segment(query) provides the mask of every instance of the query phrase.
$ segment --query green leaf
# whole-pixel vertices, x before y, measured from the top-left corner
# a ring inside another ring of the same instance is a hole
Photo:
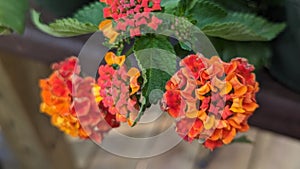
[[[240,137],[234,139],[232,143],[244,143],[251,144],[254,142],[250,140],[247,136],[244,135]]]
[[[149,36],[144,36],[137,39],[134,45],[134,51],[137,51],[152,48],[156,48],[165,50],[170,52],[174,54],[175,53],[173,47],[168,38],[164,36],[154,35],[147,35]]]
[[[270,62],[271,54],[272,56],[272,51],[270,47],[270,44],[266,42],[240,42],[224,40],[219,38],[213,38],[211,37],[210,39],[223,61],[229,62],[232,59],[238,57],[242,57],[248,59],[248,61],[256,67],[256,69],[259,69],[265,66],[268,66]]]
[[[162,0],[161,3],[161,5],[164,9],[164,13],[168,13],[171,14],[175,13],[177,7],[180,0]]]
[[[161,36],[145,36],[136,40],[135,44],[134,45],[134,50],[135,56],[139,64],[139,65],[143,71],[150,68],[154,68],[173,74],[176,70],[176,57],[174,49],[172,45],[169,41],[167,37]]]
[[[191,44],[188,42],[181,42],[180,40],[179,45],[180,45],[182,49],[189,51],[192,51],[192,44]]]
[[[140,112],[135,122],[138,122],[142,115],[144,110],[148,106],[152,103],[156,103],[160,98],[161,100],[161,95],[157,93],[153,93],[155,90],[165,92],[165,84],[176,71],[176,57],[174,49],[172,45],[169,41],[167,37],[161,36],[146,36],[137,39],[134,45],[134,53],[139,66],[142,70],[144,82],[142,88],[142,96],[144,104],[143,104]]]
[[[199,0],[201,1],[197,1],[197,2],[191,9],[187,11],[187,15],[191,15],[197,21],[196,25],[200,28],[201,28],[206,25],[209,24],[216,22],[218,20],[226,17],[228,13],[226,10],[217,4],[209,1],[203,0]]]
[[[260,13],[264,15],[270,10],[272,10],[272,11],[279,7],[284,7],[285,1],[283,0],[232,0],[228,1],[222,0],[210,0],[219,4],[227,9],[238,12],[245,12],[256,13]],[[275,11],[276,13],[280,11]],[[281,15],[283,14],[281,13],[280,13]]]
[[[134,122],[134,124],[133,126],[139,121],[144,114],[144,112],[146,108],[151,106],[151,104],[157,104],[160,99],[162,98],[163,94],[165,91],[165,87],[166,83],[171,77],[172,76],[168,73],[164,71],[158,69],[152,68],[145,70],[145,74],[143,74],[143,77],[148,79],[147,80],[146,84],[145,82],[142,89],[142,96],[143,96],[141,108],[139,113],[137,117]]]
[[[194,7],[190,9],[187,13],[187,15],[192,15],[197,22],[196,24],[206,35],[214,37],[218,37],[229,40],[240,41],[269,41],[273,39],[285,28],[285,24],[281,23],[273,23],[269,22],[265,19],[256,16],[252,14],[241,13],[231,12],[222,7],[216,3],[209,1],[205,0],[201,0],[196,3]]]
[[[177,11],[174,13],[178,16],[182,16],[186,15],[187,17],[186,12],[195,6],[195,4],[199,1],[197,0],[179,0],[177,7]],[[187,18],[189,18],[188,16]]]
[[[240,12],[256,12],[258,9],[258,2],[255,2],[255,0],[232,0],[228,1],[220,0],[210,0],[217,3],[223,7],[225,7],[227,9]],[[271,0],[273,1],[275,0]]]
[[[93,3],[92,3],[89,5],[84,7],[78,11],[74,14],[74,18],[81,22],[86,23],[90,23],[95,25],[99,25],[100,22],[104,20],[103,13],[103,9],[106,5],[103,3],[98,1]]]
[[[269,41],[273,39],[282,31],[283,31],[286,25],[282,23],[277,24],[271,23],[264,19],[251,14],[235,13],[229,13],[227,17],[219,21],[214,22],[214,23],[203,26],[201,29],[205,34],[209,36],[218,37],[229,40],[242,41]]]
[[[28,9],[28,1],[26,0],[0,0],[0,35],[9,34],[15,31],[20,34],[22,34],[24,32],[25,28],[25,19],[26,13]]]
[[[144,86],[142,94],[146,97],[146,99],[147,103],[156,104],[162,97],[163,96],[158,93],[164,93],[165,91],[165,86],[167,81],[171,78],[172,74],[170,74],[167,72],[163,71],[159,69],[152,68],[150,69],[146,69],[146,72],[147,82]]]
[[[168,7],[169,5],[178,4],[180,0],[161,0],[161,6],[164,7]]]
[[[34,24],[42,31],[53,36],[58,37],[70,37],[75,36],[92,33],[96,32],[98,30],[97,26],[90,23],[84,23],[80,22],[76,19],[70,18],[61,19],[47,25],[40,22],[40,14],[33,10],[32,13],[32,19]]]

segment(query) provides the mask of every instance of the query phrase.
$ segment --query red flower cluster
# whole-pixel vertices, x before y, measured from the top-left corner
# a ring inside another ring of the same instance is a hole
[[[114,20],[118,20],[118,19],[139,13],[146,12],[150,12],[162,10],[160,4],[161,0],[100,0],[100,2],[103,2],[107,4],[109,6],[105,8],[104,9],[103,11],[105,19],[106,18],[113,18]]]
[[[128,122],[131,126],[139,110],[139,106],[135,95],[139,87],[135,89],[137,82],[137,78],[139,75],[139,71],[134,71],[134,74],[130,74],[131,70],[127,72],[125,64],[116,69],[108,65],[100,66],[98,72],[99,73],[98,84],[100,87],[100,95],[103,99],[103,107],[107,108],[109,113],[113,116],[115,116],[118,122]]]
[[[128,27],[129,28],[131,37],[140,36],[141,34],[141,27],[142,25],[146,25],[152,29],[155,30],[157,30],[158,26],[162,23],[162,20],[161,20],[155,16],[150,14],[149,12],[142,12],[144,13],[139,13],[135,14],[133,18],[125,17],[120,19],[116,21],[117,23],[116,29],[122,31],[126,31]]]
[[[162,0],[122,0],[118,1],[110,0],[101,0],[99,1],[104,2],[109,6],[105,8],[104,8],[103,12],[105,18],[113,18],[116,22],[117,23],[116,30],[123,31],[127,31],[127,29],[129,29],[131,38],[132,37],[139,36],[141,35],[141,28],[139,28],[143,25],[146,25],[152,29],[157,31],[158,25],[162,24],[162,20],[158,19],[156,16],[152,16],[151,17],[150,12],[154,11],[158,11],[161,10],[160,1]]]
[[[225,144],[229,144],[234,138],[237,132],[246,132],[249,128],[247,121],[258,106],[256,102],[255,95],[259,89],[258,84],[253,73],[254,67],[248,63],[246,59],[237,58],[228,63],[222,62],[220,58],[216,57],[209,59],[199,55],[190,55],[180,62],[181,69],[166,83],[166,91],[163,98],[163,109],[169,113],[173,117],[178,119],[176,130],[181,137],[188,141],[192,141],[196,139],[203,140],[203,145],[212,150]]]

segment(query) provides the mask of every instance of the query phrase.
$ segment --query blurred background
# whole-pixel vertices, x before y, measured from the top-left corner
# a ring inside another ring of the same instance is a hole
[[[72,55],[77,56],[84,44],[88,40],[89,35],[72,38],[56,38],[45,34],[36,29],[27,15],[26,29],[24,35],[18,35],[0,36],[0,169],[114,169],[118,168],[135,169],[162,168],[183,169],[279,169],[285,168],[290,169],[300,169],[299,155],[300,157],[300,73],[299,69],[300,59],[300,0],[281,1],[280,6],[259,6],[264,9],[260,14],[275,21],[286,21],[288,25],[287,29],[276,39],[272,43],[273,54],[268,67],[257,70],[257,76],[261,86],[261,90],[257,97],[260,107],[250,120],[252,128],[247,134],[253,142],[252,144],[244,144],[238,143],[226,146],[213,152],[204,149],[196,142],[191,144],[183,142],[164,154],[152,158],[142,159],[133,159],[120,157],[105,151],[92,142],[75,139],[65,135],[51,125],[48,117],[39,111],[40,100],[38,83],[39,79],[47,77],[50,73],[50,64]],[[92,0],[38,0],[30,2],[30,6],[42,12],[44,21],[51,21],[55,18],[70,15],[84,4],[88,4]],[[140,133],[146,132],[142,129],[134,131]]]

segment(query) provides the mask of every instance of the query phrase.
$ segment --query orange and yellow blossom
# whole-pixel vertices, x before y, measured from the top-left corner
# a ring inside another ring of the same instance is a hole
[[[104,133],[108,132],[112,128],[118,127],[119,123],[116,121],[116,117],[110,114],[107,108],[103,107],[103,99],[99,93],[100,87],[92,77],[83,78],[79,76],[80,70],[77,57],[70,57],[64,61],[54,64],[53,67],[54,72],[48,78],[40,80],[42,102],[41,107],[41,111],[49,115],[51,119],[52,124],[67,134],[75,137],[79,137],[84,139],[91,138],[99,143],[102,141]]]
[[[51,123],[58,128],[68,134],[75,137],[87,138],[88,136],[84,130],[81,126],[75,112],[71,109],[72,101],[72,76],[78,74],[78,69],[77,65],[78,61],[76,57],[71,57],[66,60],[59,63],[54,64],[52,68],[55,71],[51,74],[49,78],[40,80],[41,96],[43,102],[42,102],[40,107],[41,111],[51,116]]]
[[[176,130],[182,138],[188,141],[192,141],[196,139],[204,140],[204,146],[212,150],[225,144],[231,143],[238,132],[245,132],[250,128],[247,123],[248,119],[258,107],[255,96],[259,89],[258,84],[255,79],[254,68],[246,59],[238,58],[234,59],[229,63],[224,63],[221,59],[216,56],[208,59],[201,55],[189,55],[180,62],[181,69],[167,82],[166,89],[163,99],[163,109],[169,113],[173,117],[178,119]]]

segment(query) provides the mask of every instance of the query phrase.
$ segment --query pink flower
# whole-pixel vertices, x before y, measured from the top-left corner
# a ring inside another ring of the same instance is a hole
[[[134,28],[130,30],[130,35],[131,37],[140,36],[141,35],[140,28],[138,27],[136,28]]]
[[[163,21],[154,16],[152,16],[152,19],[150,23],[148,23],[148,26],[152,28],[153,30],[157,30],[158,27],[162,22]]]
[[[140,31],[142,25],[148,25],[148,27],[154,29],[152,30],[157,30],[158,27],[162,22],[163,21],[154,16],[150,18],[150,12],[161,10],[161,8],[160,4],[161,0],[125,0],[115,1],[109,0],[111,1],[102,1],[104,2],[109,6],[105,8],[104,7],[103,14],[104,12],[104,17],[109,18],[113,18],[117,24],[116,29],[122,31],[126,31],[128,28],[131,37],[138,36],[142,35],[141,34],[141,29]]]

